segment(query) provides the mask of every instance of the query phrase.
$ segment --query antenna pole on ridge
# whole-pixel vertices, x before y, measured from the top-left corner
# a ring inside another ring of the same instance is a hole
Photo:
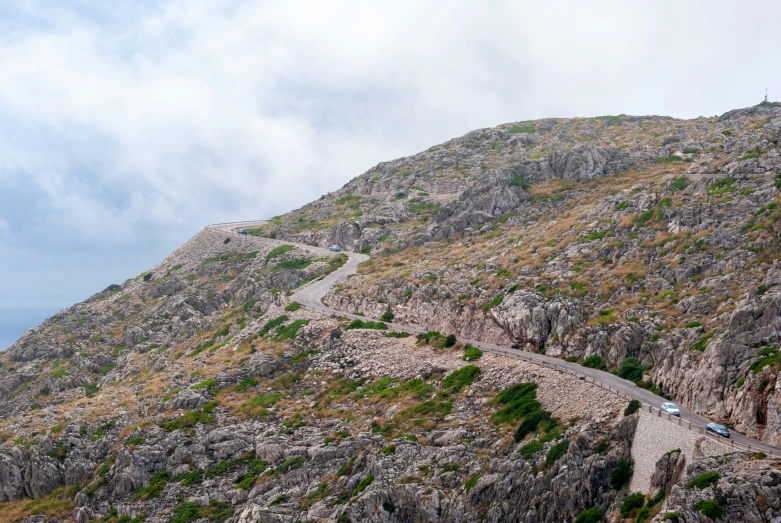
[[[766,92],[764,100],[766,103],[768,100],[767,93],[767,89],[766,87]]]

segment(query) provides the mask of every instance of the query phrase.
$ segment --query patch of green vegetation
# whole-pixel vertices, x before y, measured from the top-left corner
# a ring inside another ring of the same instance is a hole
[[[602,230],[604,231],[600,231],[593,233],[587,234],[583,236],[585,239],[591,241],[605,238],[606,237],[612,235],[612,231],[608,230]]]
[[[579,513],[575,519],[573,523],[599,523],[607,521],[604,511],[598,507],[593,507]]]
[[[391,309],[387,309],[383,314],[380,319],[383,322],[392,322],[394,318],[394,315]]]
[[[530,184],[524,180],[521,176],[516,175],[511,178],[509,182],[509,186],[514,187],[519,187],[525,190],[530,189]]]
[[[286,315],[282,315],[267,322],[255,336],[262,337],[266,335],[273,329],[277,327],[290,319]]]
[[[566,454],[570,444],[569,440],[564,439],[555,445],[551,447],[546,455],[546,464],[550,466],[554,463],[560,458]]]
[[[164,489],[166,484],[170,479],[167,471],[158,471],[149,478],[148,484],[135,492],[129,499],[132,501],[146,500],[152,498],[159,498]]]
[[[241,410],[245,415],[259,417],[266,417],[269,413],[268,407],[273,406],[278,401],[285,397],[285,394],[281,393],[271,393],[264,395],[258,396],[243,404],[242,403]]]
[[[735,190],[733,186],[735,179],[728,177],[717,181],[711,185],[707,188],[707,192],[714,195],[724,194]]]
[[[208,413],[203,411],[191,411],[170,421],[161,424],[162,428],[169,432],[177,430],[194,428],[193,427],[198,424],[212,424],[216,421],[215,417]]]
[[[537,132],[536,126],[532,125],[513,125],[509,130],[510,133],[515,134],[524,133],[531,134]]]
[[[674,180],[669,184],[668,189],[671,191],[681,191],[687,187],[690,183],[687,177],[679,177]]]
[[[527,459],[536,453],[542,451],[543,447],[543,443],[540,441],[535,439],[524,445],[517,451],[522,454]]]
[[[257,257],[257,251],[250,252],[236,255],[232,255],[226,254],[208,258],[201,262],[200,266],[202,266],[217,262],[238,263],[254,259]]]
[[[48,451],[48,456],[59,461],[64,461],[67,455],[67,450],[64,446],[64,442],[61,440],[57,442],[54,448]]]
[[[305,457],[300,455],[296,456],[293,456],[287,459],[275,468],[273,474],[277,477],[286,474],[292,470],[297,469],[303,466],[305,462]]]
[[[215,389],[219,390],[219,381],[212,379],[208,379],[190,387],[191,390],[209,389],[210,391],[214,391]]]
[[[641,380],[644,368],[639,363],[636,357],[627,357],[622,362],[618,372],[619,377],[631,381],[636,382]]]
[[[694,505],[694,509],[700,512],[707,517],[715,520],[721,518],[725,513],[725,509],[721,504],[714,500],[701,500]]]
[[[682,157],[677,155],[669,155],[671,156],[662,157],[658,157],[654,158],[654,162],[657,163],[668,163],[684,161]]]
[[[483,353],[480,349],[469,345],[464,348],[463,361],[474,361],[482,357]]]
[[[593,450],[593,454],[600,454],[598,455],[605,454],[609,450],[610,446],[610,442],[608,438],[603,438],[596,444]]]
[[[440,210],[440,205],[436,203],[432,202],[427,202],[419,201],[419,199],[410,200],[409,211],[416,214],[421,214],[432,215],[436,213]]]
[[[442,388],[453,394],[457,394],[462,388],[470,385],[480,376],[481,372],[479,367],[472,365],[467,365],[452,372],[442,380]]]
[[[629,482],[634,472],[634,462],[632,458],[621,458],[611,473],[610,478],[610,484],[615,490],[619,490]]]
[[[339,205],[343,205],[347,203],[361,201],[362,197],[358,195],[354,195],[350,194],[342,197],[336,200],[336,204]]]
[[[623,210],[627,209],[630,205],[629,202],[625,201],[623,201],[619,203],[615,206],[616,211],[617,210]]]
[[[717,484],[721,476],[718,472],[713,471],[704,473],[690,480],[687,484],[687,488],[697,488],[695,489],[703,490],[709,487]]]
[[[760,359],[752,363],[749,368],[752,373],[756,374],[762,371],[765,366],[775,366],[781,359],[781,353],[776,349],[769,347],[765,347],[758,352],[758,356]]]
[[[211,500],[207,506],[203,507],[193,502],[185,502],[175,507],[173,511],[173,518],[170,523],[185,523],[203,518],[206,518],[211,521],[224,521],[233,517],[234,511],[227,503],[215,500]]]
[[[701,352],[705,350],[709,341],[714,335],[716,333],[710,333],[703,336],[696,342],[690,346],[690,350],[695,350]]]
[[[645,496],[641,493],[632,493],[625,498],[622,503],[619,510],[622,517],[628,518],[632,512],[643,507],[645,503]]]
[[[135,436],[128,438],[124,443],[125,447],[126,446],[136,445],[136,446],[144,444],[145,440],[142,436]]]
[[[279,328],[276,332],[274,337],[274,341],[281,341],[290,340],[295,338],[299,329],[304,326],[309,324],[309,320],[305,319],[299,319],[284,327]]]
[[[595,354],[590,356],[585,359],[582,364],[584,367],[597,369],[602,370],[607,370],[607,364],[601,356]]]
[[[99,392],[100,389],[98,384],[96,383],[89,383],[85,385],[84,384],[85,393],[87,397],[91,397],[95,395]]]
[[[274,258],[278,256],[282,255],[295,249],[295,247],[288,245],[282,245],[276,247],[269,252],[266,256],[264,260],[264,265],[268,265],[269,261]]]
[[[629,405],[625,408],[624,412],[624,416],[628,416],[635,413],[636,412],[641,408],[641,404],[639,400],[634,399],[629,401]]]
[[[388,327],[384,322],[366,321],[355,319],[344,328],[348,330],[355,329],[364,329],[387,330]]]
[[[646,211],[640,215],[636,218],[635,223],[640,227],[646,227],[649,222],[653,219],[656,213],[656,208],[653,208]]]
[[[501,304],[504,298],[504,294],[500,293],[494,296],[490,301],[482,306],[482,311],[487,311]]]
[[[748,152],[742,156],[741,155],[740,161],[744,160],[758,158],[762,153],[760,150],[756,149],[753,150]]]

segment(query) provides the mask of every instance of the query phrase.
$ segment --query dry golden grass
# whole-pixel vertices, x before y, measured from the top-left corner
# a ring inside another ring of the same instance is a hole
[[[36,499],[25,499],[0,503],[0,521],[5,522],[14,522],[33,515],[44,515],[50,518],[58,518],[62,519],[67,523],[71,523],[74,521],[69,517],[75,507],[75,503],[73,499],[76,493],[76,489],[72,488],[67,489],[63,488],[55,491],[47,496]]]

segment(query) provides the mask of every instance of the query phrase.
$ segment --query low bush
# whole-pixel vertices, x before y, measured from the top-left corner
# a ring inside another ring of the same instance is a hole
[[[555,445],[551,447],[546,455],[546,464],[551,465],[557,461],[560,458],[566,454],[570,444],[569,440],[564,439]]]
[[[304,319],[300,319],[293,322],[289,325],[284,327],[280,327],[276,332],[274,337],[274,341],[281,341],[290,340],[295,338],[299,329],[309,323],[309,320]]]
[[[600,523],[606,521],[606,517],[604,512],[601,508],[597,507],[593,507],[589,509],[581,512],[580,512],[576,518],[575,517],[574,523]]]
[[[518,451],[520,454],[526,458],[530,457],[543,449],[543,444],[538,440],[533,440],[521,447]]]
[[[619,377],[634,382],[641,380],[644,368],[638,362],[637,358],[631,357],[627,357],[622,362],[618,372]]]
[[[707,517],[715,520],[721,518],[725,513],[724,507],[721,504],[714,500],[702,500],[694,505],[694,509],[697,510]]]
[[[356,329],[364,329],[387,330],[388,327],[384,322],[366,321],[356,319],[349,324],[345,327],[347,330]]]
[[[284,260],[276,264],[272,269],[272,271],[293,270],[301,270],[307,268],[312,262],[311,260],[303,258],[295,258],[297,259]]]
[[[286,306],[284,310],[288,312],[294,312],[300,309],[301,307],[300,303],[299,303],[295,301],[292,302]]]
[[[276,257],[291,251],[294,250],[294,247],[290,245],[283,245],[276,247],[269,252],[265,257],[264,264],[267,265],[270,260]]]
[[[620,512],[621,516],[625,518],[629,517],[634,510],[639,509],[643,507],[645,503],[645,496],[641,493],[634,493],[627,496],[623,501],[620,507]]]
[[[457,394],[462,388],[471,385],[480,375],[481,371],[479,367],[472,365],[467,365],[452,372],[442,380],[442,388],[453,394]]]
[[[639,400],[634,399],[629,401],[629,405],[625,408],[624,412],[624,416],[628,416],[635,413],[636,412],[641,408],[641,404]]]
[[[601,370],[607,370],[607,364],[601,356],[595,354],[590,356],[585,359],[582,364],[584,367],[593,368]]]
[[[704,473],[694,478],[687,483],[687,488],[696,488],[700,490],[703,490],[718,483],[721,476],[718,472],[713,471]]]
[[[264,336],[270,332],[273,329],[285,322],[289,319],[286,315],[282,315],[267,322],[256,335],[260,337]]]
[[[468,361],[472,361],[482,358],[483,352],[478,348],[467,345],[464,350],[463,360]]]
[[[487,311],[501,304],[504,298],[504,294],[500,293],[491,298],[493,299],[482,306],[482,311]]]
[[[385,311],[385,313],[381,316],[380,320],[383,322],[392,322],[394,318],[394,317],[393,313],[391,309],[389,309]]]
[[[610,481],[611,486],[616,490],[619,490],[629,483],[634,471],[634,462],[632,458],[625,459],[623,458],[618,461],[616,468],[611,472]]]

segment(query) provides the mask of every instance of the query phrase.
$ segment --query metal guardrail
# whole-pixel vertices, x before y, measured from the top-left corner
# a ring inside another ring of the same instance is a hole
[[[244,221],[230,222],[218,223],[207,225],[206,224],[205,229],[210,229],[223,226],[230,225],[255,224],[263,222],[267,222],[269,220],[264,220],[259,220]]]

